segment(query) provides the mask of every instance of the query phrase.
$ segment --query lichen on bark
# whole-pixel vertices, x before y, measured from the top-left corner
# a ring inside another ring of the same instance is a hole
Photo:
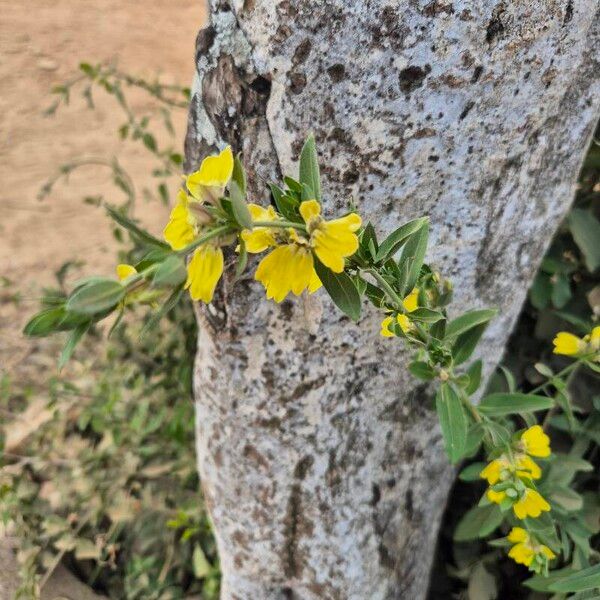
[[[268,203],[266,184],[293,170],[303,139],[311,130],[316,136],[322,166],[325,211],[340,212],[352,197],[361,212],[383,235],[407,219],[427,214],[432,220],[432,240],[428,260],[455,283],[457,307],[498,306],[501,315],[489,329],[482,352],[489,369],[498,361],[529,284],[550,239],[571,201],[575,178],[598,112],[598,5],[594,0],[513,2],[318,0],[211,2],[211,24],[198,35],[195,84],[186,145],[186,169],[193,169],[204,155],[226,142],[242,153],[249,172],[251,201]],[[226,278],[214,306],[198,311],[200,327],[195,376],[199,469],[221,553],[225,599],[415,599],[424,597],[439,523],[454,473],[446,461],[428,387],[418,386],[405,372],[407,357],[396,342],[378,339],[378,316],[368,310],[357,326],[338,314],[324,294],[272,304],[249,277],[233,284]]]

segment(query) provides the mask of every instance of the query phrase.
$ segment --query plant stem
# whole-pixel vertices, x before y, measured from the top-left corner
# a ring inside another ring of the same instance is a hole
[[[483,420],[481,415],[474,404],[470,400],[468,396],[464,390],[455,385],[455,389],[458,387],[458,394],[461,401],[463,405],[471,415],[477,423],[481,423]],[[454,374],[451,370],[450,376],[454,378]]]
[[[257,221],[253,223],[253,227],[273,227],[284,228],[291,227],[302,231],[306,231],[306,226],[302,224],[290,221],[284,220],[278,220],[276,221]]]
[[[221,225],[201,236],[177,252],[178,255],[183,256],[187,255],[196,249],[196,248],[214,238],[233,231],[230,225]]]
[[[560,378],[568,374],[572,371],[577,368],[582,361],[584,357],[580,357],[580,358],[566,367],[542,384],[538,386],[529,392],[529,394],[534,394],[542,390],[548,386],[552,384],[554,379]]]
[[[400,312],[404,313],[404,308],[402,302],[402,300],[385,279],[377,270],[372,268],[369,268],[364,270],[367,274],[368,273],[374,277],[383,289],[386,294],[395,305]]]

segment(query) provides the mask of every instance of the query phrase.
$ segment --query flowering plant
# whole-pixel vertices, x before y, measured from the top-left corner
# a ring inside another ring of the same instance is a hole
[[[121,213],[109,207],[109,214],[148,250],[138,264],[117,266],[118,279],[92,277],[77,283],[69,296],[55,297],[25,326],[25,334],[40,337],[60,330],[71,331],[59,362],[65,364],[79,340],[92,326],[116,311],[119,319],[129,305],[144,303],[155,308],[154,323],[170,310],[187,289],[192,299],[210,304],[226,265],[224,248],[235,253],[237,277],[248,267],[248,254],[263,254],[253,276],[264,286],[267,298],[281,303],[289,294],[313,293],[323,287],[340,310],[353,320],[359,320],[363,297],[382,313],[381,336],[402,339],[415,353],[407,368],[417,379],[437,383],[436,407],[448,457],[455,464],[483,452],[487,464],[471,463],[461,473],[462,480],[485,480],[489,484],[478,505],[469,511],[457,529],[456,539],[484,538],[502,526],[509,535],[490,543],[509,548],[508,555],[534,572],[547,577],[551,565],[571,561],[572,570],[589,566],[593,554],[587,541],[591,535],[578,513],[584,499],[569,487],[574,477],[558,478],[555,471],[567,464],[572,471],[587,471],[593,466],[582,458],[587,447],[579,447],[568,454],[552,456],[547,427],[559,409],[567,416],[567,427],[576,428],[565,380],[580,366],[600,372],[600,327],[595,327],[582,339],[563,331],[554,339],[555,353],[573,358],[573,362],[557,374],[541,364],[537,368],[548,380],[527,394],[515,390],[485,395],[478,404],[474,400],[482,381],[482,360],[470,361],[489,321],[496,315],[492,309],[471,310],[451,320],[445,311],[452,294],[451,284],[424,262],[428,239],[428,218],[415,218],[379,241],[372,223],[365,224],[355,209],[333,220],[323,217],[319,169],[314,139],[310,137],[301,150],[298,180],[286,176],[283,187],[271,184],[272,205],[248,204],[246,175],[240,159],[227,146],[217,155],[205,158],[198,170],[187,176],[164,231],[164,241],[156,238]],[[580,591],[571,571],[553,580],[548,589],[560,592]],[[591,590],[600,584],[600,567],[596,564],[587,580]],[[546,417],[540,425],[535,415],[544,410]]]

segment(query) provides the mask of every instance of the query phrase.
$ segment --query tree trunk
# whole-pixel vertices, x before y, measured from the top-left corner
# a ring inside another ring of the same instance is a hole
[[[489,371],[499,358],[545,249],[571,201],[577,173],[593,128],[599,102],[599,4],[594,0],[444,1],[440,0],[214,0],[210,25],[198,34],[195,83],[186,148],[188,170],[195,168],[202,156],[227,142],[245,155],[253,201],[268,203],[265,182],[294,171],[304,136],[314,131],[321,161],[326,212],[339,213],[353,197],[361,214],[384,234],[410,218],[429,214],[433,231],[428,260],[454,282],[456,309],[496,306],[501,310],[481,346]],[[265,300],[262,288],[249,277],[234,284],[226,279],[214,307],[198,312],[200,327],[195,377],[199,471],[218,542],[224,579],[222,598],[243,600],[418,599],[425,597],[439,524],[454,473],[445,456],[429,387],[417,384],[406,372],[407,357],[398,340],[378,338],[380,316],[368,310],[357,326],[339,315],[324,292],[276,305]]]

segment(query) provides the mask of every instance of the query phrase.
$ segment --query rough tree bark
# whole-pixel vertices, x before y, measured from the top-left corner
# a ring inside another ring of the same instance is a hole
[[[350,196],[383,235],[408,218],[430,214],[434,231],[428,260],[454,281],[457,307],[499,306],[500,314],[490,328],[482,348],[489,369],[497,362],[543,253],[572,198],[575,178],[596,118],[599,98],[599,6],[596,0],[481,0],[477,2],[441,0],[212,0],[210,24],[198,34],[195,83],[186,148],[188,171],[207,153],[228,142],[245,155],[255,201],[268,203],[265,182],[291,172],[306,133],[315,132],[321,160],[327,211],[343,210]],[[199,470],[218,541],[224,578],[222,598],[243,600],[308,599],[419,599],[425,596],[439,522],[454,474],[445,458],[428,387],[417,385],[405,371],[406,358],[397,342],[378,339],[379,316],[367,310],[358,327],[339,315],[324,293],[278,305],[265,301],[262,289],[249,278],[233,285],[227,280],[213,308],[198,312],[200,327],[195,377]]]

